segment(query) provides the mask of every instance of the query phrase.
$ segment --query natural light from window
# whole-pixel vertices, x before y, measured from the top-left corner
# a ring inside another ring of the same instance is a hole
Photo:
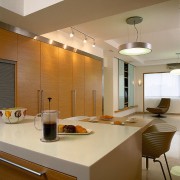
[[[176,75],[172,75],[169,73],[154,73],[152,74],[144,74],[144,97],[147,98],[167,97],[176,98],[180,98],[180,76]]]

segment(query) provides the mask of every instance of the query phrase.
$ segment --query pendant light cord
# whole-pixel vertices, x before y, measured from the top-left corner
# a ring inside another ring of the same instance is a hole
[[[136,31],[137,35],[136,42],[137,42],[139,35],[138,29],[136,27],[135,20],[134,22],[134,27]]]

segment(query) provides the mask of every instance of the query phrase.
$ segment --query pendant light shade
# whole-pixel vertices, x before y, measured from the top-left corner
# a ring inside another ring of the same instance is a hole
[[[170,64],[171,66],[174,65],[173,70],[170,71],[170,74],[175,75],[180,75],[180,63],[172,63]],[[179,60],[180,53],[176,53],[176,54],[178,57]]]
[[[140,42],[131,42],[133,43],[128,43],[120,45],[119,48],[119,53],[125,55],[141,55],[149,53],[153,50],[151,50],[151,45],[150,43]]]
[[[180,75],[180,69],[174,69],[170,71],[170,74],[175,75]]]
[[[131,17],[127,19],[126,18],[126,23],[130,25],[134,25],[135,31],[136,29],[137,35],[136,42],[134,42],[123,44],[119,46],[119,53],[123,55],[142,55],[150,53],[152,51],[152,47],[150,43],[142,42],[137,42],[138,38],[138,31],[135,25],[138,24],[142,22],[143,18],[138,16],[133,16],[135,17]]]

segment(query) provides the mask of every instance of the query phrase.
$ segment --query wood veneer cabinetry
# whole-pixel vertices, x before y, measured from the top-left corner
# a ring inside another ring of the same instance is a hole
[[[59,67],[58,51],[58,47],[53,46],[49,44],[43,43],[41,43],[41,84],[42,106],[42,110],[50,109],[49,108],[49,104],[48,98],[51,97],[52,99],[50,105],[51,106],[50,108],[58,110],[59,108],[59,90],[58,92],[59,86],[59,72],[58,65]]]
[[[76,53],[73,53],[73,95],[73,101],[72,103],[73,107],[72,112],[73,116],[78,116],[85,115],[85,107],[84,109],[85,103],[85,73],[84,75],[85,68],[84,63],[85,65],[85,60],[84,56]]]
[[[18,53],[17,74],[17,106],[26,107],[28,111],[28,114],[34,115],[38,113],[40,109],[39,105],[40,91],[40,42],[38,41],[33,40],[33,39],[18,35]]]
[[[65,118],[69,117],[76,116],[84,115],[84,83],[85,85],[84,78],[84,56],[79,54],[68,51],[63,49],[59,49],[59,100],[60,118]]]
[[[73,71],[73,63],[72,59],[73,57],[73,53],[69,51],[59,48],[59,102],[60,118],[72,117],[72,93]]]
[[[10,60],[17,60],[17,34],[1,29],[0,30],[0,58]]]
[[[95,60],[89,57],[85,57],[85,115],[91,116],[100,115],[102,114],[102,62],[100,61]]]
[[[0,151],[0,179],[3,180],[11,179],[16,180],[58,180],[76,180],[77,178],[60,172],[47,168],[31,162],[25,160],[9,154]],[[18,167],[15,166],[17,165],[7,163],[3,161],[6,160],[11,163],[11,162],[21,166],[24,168],[27,168],[31,170],[39,173],[43,171],[44,175],[39,176]]]

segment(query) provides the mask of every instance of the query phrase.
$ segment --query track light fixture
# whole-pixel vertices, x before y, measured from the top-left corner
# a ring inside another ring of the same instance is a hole
[[[95,39],[92,37],[88,35],[73,27],[71,27],[71,30],[70,37],[74,37],[75,33],[74,32],[76,31],[84,36],[83,43],[87,43],[87,40],[90,39],[91,39],[93,43],[92,42],[92,47],[95,47],[96,46]]]

